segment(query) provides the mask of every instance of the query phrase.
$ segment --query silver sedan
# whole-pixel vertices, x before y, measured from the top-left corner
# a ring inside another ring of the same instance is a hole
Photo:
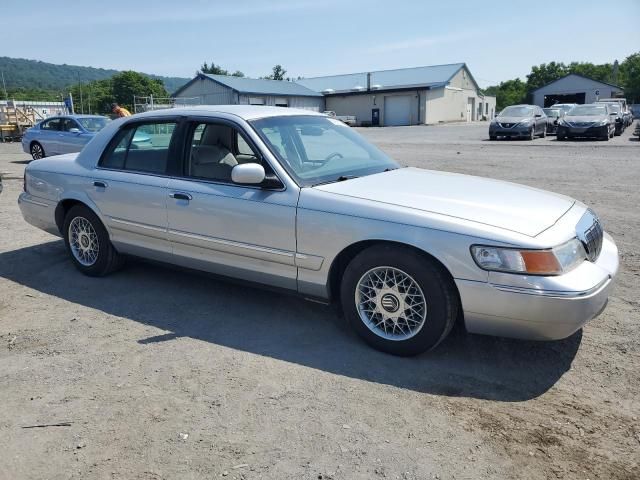
[[[437,346],[459,320],[470,332],[540,340],[559,339],[570,335],[603,311],[618,268],[618,251],[612,238],[604,231],[596,214],[582,203],[565,196],[510,183],[450,173],[402,167],[338,120],[312,112],[283,108],[243,106],[210,106],[150,112],[115,121],[102,130],[80,153],[35,160],[26,168],[25,189],[18,201],[26,221],[63,239],[75,266],[85,275],[102,276],[122,266],[125,256],[137,256],[294,291],[306,298],[336,303],[355,330],[373,347],[398,355],[413,355]]]

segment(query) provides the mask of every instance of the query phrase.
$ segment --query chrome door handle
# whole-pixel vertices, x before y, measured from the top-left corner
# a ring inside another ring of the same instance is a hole
[[[188,201],[192,200],[192,195],[185,193],[177,192],[173,192],[168,195],[172,198],[179,200],[184,200]]]

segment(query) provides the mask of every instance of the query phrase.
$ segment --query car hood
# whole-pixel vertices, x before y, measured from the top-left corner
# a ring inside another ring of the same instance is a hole
[[[572,123],[578,122],[591,123],[599,123],[603,121],[607,120],[607,116],[603,115],[576,116],[566,115],[564,118],[565,121]]]
[[[392,171],[314,187],[316,189],[340,195],[444,215],[508,230],[533,237],[547,229],[572,207],[575,201],[569,197],[525,186],[497,180],[452,173],[412,168],[402,168]]]
[[[495,119],[500,123],[518,123],[532,119],[533,118],[529,116],[525,117],[502,116],[501,116],[499,116]]]

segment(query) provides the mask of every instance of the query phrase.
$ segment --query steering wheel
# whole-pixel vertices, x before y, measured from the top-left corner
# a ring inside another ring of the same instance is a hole
[[[339,158],[341,159],[345,157],[340,153],[338,152],[334,152],[330,154],[324,159],[324,164],[326,164],[335,158]]]

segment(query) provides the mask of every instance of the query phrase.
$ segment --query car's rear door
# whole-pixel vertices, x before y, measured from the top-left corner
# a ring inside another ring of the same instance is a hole
[[[185,135],[184,164],[180,177],[170,179],[168,186],[168,231],[175,262],[185,266],[201,269],[219,274],[290,289],[296,289],[297,270],[295,263],[296,240],[295,230],[298,190],[283,187],[267,188],[234,184],[231,180],[231,170],[235,164],[251,162],[261,163],[268,173],[272,172],[270,166],[243,127],[230,121],[192,118]]]
[[[55,118],[48,119],[42,122],[39,129],[35,131],[34,140],[38,142],[42,147],[46,156],[50,156],[60,154],[60,148],[59,135],[61,132],[63,119],[57,117]]]
[[[167,237],[167,207],[169,174],[180,155],[178,119],[170,118],[129,123],[117,133],[105,151],[87,186],[88,195],[97,205],[110,232],[111,240],[119,251],[126,253],[167,261],[171,258],[170,247]]]

